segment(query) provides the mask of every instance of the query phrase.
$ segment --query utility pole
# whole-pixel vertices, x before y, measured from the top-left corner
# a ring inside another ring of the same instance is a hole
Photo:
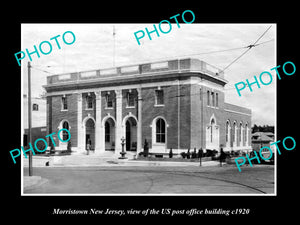
[[[180,146],[180,108],[181,110],[180,103],[181,99],[180,92],[180,81],[178,77],[177,90],[177,95],[178,93],[177,102],[177,124],[178,134],[177,147],[178,145],[177,149],[177,153],[179,152]]]
[[[32,142],[31,127],[31,119],[32,115],[31,102],[31,66],[29,61],[28,64],[28,137],[29,142],[27,143],[31,143]],[[32,176],[32,151],[29,151],[29,176]]]
[[[113,67],[115,67],[115,33],[116,35],[115,30],[115,26],[113,26]]]

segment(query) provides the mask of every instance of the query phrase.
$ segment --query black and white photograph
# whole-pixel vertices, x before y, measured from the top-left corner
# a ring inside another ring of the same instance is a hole
[[[4,205],[2,214],[9,219],[21,218],[23,223],[80,223],[131,222],[138,220],[159,223],[166,219],[166,223],[181,222],[214,223],[218,221],[225,223],[233,221],[266,224],[280,219],[295,220],[299,206],[290,205],[297,199],[297,178],[299,154],[297,150],[297,51],[296,6],[288,2],[265,5],[254,2],[234,4],[229,2],[197,2],[193,8],[190,4],[142,2],[124,4],[113,2],[114,7],[106,3],[76,2],[37,4],[29,3],[4,8],[3,46],[2,106],[3,150],[2,161]]]
[[[26,156],[22,153],[22,194],[27,195],[172,195],[276,195],[276,148],[272,143],[276,141],[276,71],[271,69],[276,67],[276,24],[221,24],[173,23],[166,21],[158,25],[148,24],[22,24],[22,49],[26,54],[20,53],[20,61],[23,77],[22,105],[23,137],[24,149],[30,149]],[[287,71],[293,70],[292,65],[286,65]],[[28,113],[31,113],[29,132]],[[30,85],[30,97],[27,92]]]

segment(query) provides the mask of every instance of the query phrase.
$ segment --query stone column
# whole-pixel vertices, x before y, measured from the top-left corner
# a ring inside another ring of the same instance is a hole
[[[102,108],[101,101],[101,91],[97,91],[95,92],[96,100],[96,115],[95,134],[95,154],[99,154],[104,152],[105,151],[104,138],[104,129],[102,126],[102,116],[101,112]]]
[[[84,134],[82,122],[82,93],[78,93],[77,96],[77,131],[78,129],[77,136],[77,152],[80,153],[84,153],[85,150],[84,145],[84,138],[83,136]]]
[[[143,143],[142,138],[142,101],[141,88],[137,88],[138,98],[137,104],[138,110],[138,116],[137,133],[137,155],[140,152],[143,147],[142,144]]]
[[[115,135],[115,154],[120,157],[120,153],[122,149],[121,142],[121,138],[124,136],[125,139],[125,135],[123,131],[124,130],[122,126],[122,90],[115,90],[116,96],[116,103],[115,108],[116,106],[116,118]]]

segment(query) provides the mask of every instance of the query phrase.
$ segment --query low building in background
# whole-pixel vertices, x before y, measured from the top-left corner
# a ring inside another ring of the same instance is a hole
[[[32,140],[32,145],[36,139],[43,138],[47,135],[46,120],[46,98],[32,97],[31,101],[32,105],[31,109],[32,115],[32,124],[31,128]],[[23,146],[27,146],[29,142],[28,135],[28,98],[26,94],[24,94],[23,97]],[[39,149],[43,149],[42,147]]]
[[[257,151],[258,152],[262,147],[266,146],[270,147],[270,143],[274,142],[274,134],[271,132],[256,132],[252,134],[251,143],[252,141],[252,146],[253,150]]]

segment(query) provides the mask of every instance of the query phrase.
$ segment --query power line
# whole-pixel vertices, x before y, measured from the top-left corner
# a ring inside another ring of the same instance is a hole
[[[179,58],[187,56],[201,55],[208,54],[220,53],[222,52],[233,51],[243,49],[246,47],[236,47],[238,48],[233,48],[221,50],[210,51],[206,52],[202,52],[190,54],[187,54],[178,56],[174,56],[174,58]],[[165,58],[167,58],[166,56]]]
[[[36,67],[31,66],[32,69],[33,67],[33,69],[41,71],[52,75],[54,74],[50,72],[45,70],[39,69]]]
[[[204,55],[209,54],[213,54],[231,51],[234,51],[243,49],[247,48],[247,50],[240,56],[231,63],[232,64],[253,47],[264,44],[275,40],[273,39],[257,44],[256,45],[257,41],[256,40],[255,44],[241,47],[232,48],[220,50],[211,51],[195,53],[191,54],[179,55],[171,57],[166,57],[156,58],[150,61],[152,61],[164,60],[169,59],[180,58],[190,56]],[[35,66],[31,68],[33,68],[49,74],[55,74],[55,73],[40,69],[39,69]],[[60,67],[58,66],[44,66],[48,68],[53,67]],[[226,69],[231,65],[228,65],[227,68],[225,68],[221,71],[219,73],[223,72]],[[135,63],[137,64],[141,64],[146,61],[140,61],[139,63]],[[113,35],[114,37],[116,33],[114,29],[113,31]],[[147,60],[148,63],[149,61],[150,60]],[[116,67],[120,67],[122,66],[118,66]],[[259,37],[258,41],[260,39]]]
[[[258,44],[255,45],[258,46],[262,44],[268,43],[274,41],[274,39],[270,39],[270,40],[263,42],[262,42]]]
[[[203,52],[188,54],[172,56],[156,58],[151,60],[153,62],[159,61],[160,60],[164,60],[179,59],[185,57],[191,56],[204,55],[220,53],[224,52],[233,51],[234,51],[246,48],[248,46],[242,46],[244,47],[239,47],[226,49],[220,50],[211,51]],[[134,64],[138,64],[149,63],[150,60],[143,60],[145,61],[140,61]],[[120,67],[123,65],[119,66]]]
[[[272,25],[271,26],[267,28],[268,29],[264,31],[264,32],[254,43],[247,46],[248,49],[245,51],[228,65],[219,73],[223,72],[234,63],[244,55],[252,48],[257,46],[259,44],[256,44],[266,33],[271,27]],[[260,44],[262,44],[261,42]]]
[[[272,26],[273,25],[269,26],[265,32],[259,37],[253,45],[254,45],[265,35]]]
[[[263,36],[271,27],[271,25],[255,42],[254,44],[242,47],[233,48],[221,50],[212,51],[199,53],[182,55],[180,56],[175,56],[174,59],[175,57],[179,58],[184,56],[188,56],[206,54],[211,54],[223,52],[232,51],[246,48],[248,49],[244,52],[237,58],[219,73],[223,72],[226,69],[240,58],[244,55],[253,47],[274,41],[274,39],[273,39],[263,42],[257,44],[257,43]],[[32,67],[31,65],[32,68],[52,75],[55,73],[40,69],[39,69],[36,67]],[[184,97],[186,96],[181,94],[180,96],[176,96],[178,95],[167,97],[169,98],[180,97]],[[236,88],[229,88],[222,90],[225,91],[234,89]],[[219,75],[217,74],[213,75],[210,76],[215,77]],[[48,68],[53,66],[46,66]],[[174,92],[177,92],[177,90],[174,90]],[[163,58],[166,59],[166,58],[167,57]],[[190,84],[193,85],[195,84]],[[180,87],[183,88],[185,87]],[[161,59],[163,59],[162,57]],[[156,60],[158,60],[157,58]]]
[[[248,47],[249,46],[244,46],[246,47],[234,48],[223,50],[213,51],[202,53],[197,53],[200,54],[206,54],[220,52],[234,50],[240,49]],[[188,97],[187,95],[181,94],[178,96],[178,94],[173,96],[168,96],[167,100],[168,99],[169,99],[177,97]],[[273,39],[267,41],[259,43],[260,44],[255,44],[255,46],[261,45],[275,40]],[[226,88],[222,91],[225,91],[223,92],[236,89],[233,87],[229,87],[231,88]],[[183,90],[189,87],[185,86],[181,86],[180,89]],[[172,91],[168,92],[174,94],[178,91],[176,90],[174,90]],[[42,71],[47,73],[51,73],[49,72],[44,70],[40,70]],[[219,76],[216,74],[214,75],[210,75],[213,77]],[[195,93],[197,94],[190,94],[193,95],[200,95],[200,93]],[[198,83],[194,84],[190,84],[193,85],[198,85]],[[146,100],[145,97],[144,99],[140,99],[142,100]],[[248,51],[250,48],[247,49],[247,50]],[[38,68],[34,68],[36,69]],[[39,70],[41,69],[38,69]],[[247,84],[246,85],[247,87]]]

